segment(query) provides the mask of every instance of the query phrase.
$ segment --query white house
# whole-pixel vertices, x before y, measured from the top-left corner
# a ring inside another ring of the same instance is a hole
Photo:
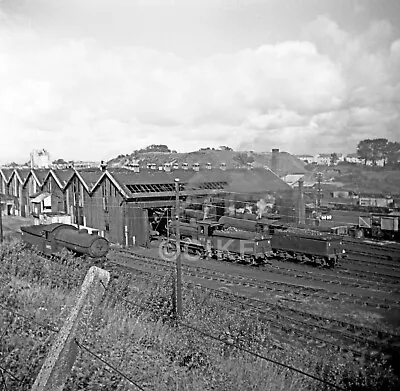
[[[307,164],[317,163],[316,162],[316,156],[310,155],[304,154],[306,155],[295,155],[296,158]]]

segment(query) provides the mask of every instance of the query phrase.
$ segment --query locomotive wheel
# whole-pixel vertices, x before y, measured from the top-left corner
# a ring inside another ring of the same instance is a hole
[[[163,247],[165,248],[167,253],[175,253],[177,250],[176,245],[174,243],[170,243],[170,242],[166,244],[165,243]]]

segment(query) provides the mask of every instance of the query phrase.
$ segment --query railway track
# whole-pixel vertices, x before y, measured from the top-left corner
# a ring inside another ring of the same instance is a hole
[[[375,242],[371,241],[369,242],[348,238],[343,238],[343,243],[344,241],[346,251],[348,254],[359,255],[370,257],[377,259],[384,260],[390,260],[399,263],[400,257],[400,245],[381,243],[383,242]]]
[[[400,263],[394,262],[387,262],[383,263],[380,261],[375,261],[375,258],[369,259],[365,259],[365,257],[359,257],[350,257],[346,259],[346,265],[351,271],[354,267],[356,268],[362,265],[365,270],[369,271],[374,270],[374,271],[379,270],[384,274],[388,274],[393,275],[400,276]]]
[[[393,299],[391,295],[386,292],[382,292],[387,296],[379,299],[371,297],[371,291],[365,291],[363,295],[358,295],[351,292],[345,292],[339,288],[334,291],[330,291],[321,287],[314,287],[306,285],[294,284],[287,282],[275,281],[268,279],[260,280],[251,276],[247,277],[221,272],[200,266],[182,264],[182,269],[189,275],[193,277],[199,277],[207,280],[215,280],[223,283],[227,285],[236,285],[254,289],[258,291],[266,291],[283,294],[289,294],[294,295],[303,300],[314,299],[330,301],[343,302],[375,308],[383,308],[387,309],[394,308],[400,308],[400,300]],[[133,256],[138,260],[148,264],[151,260],[151,267],[156,267],[155,265],[162,269],[170,269],[175,267],[174,261],[169,261],[157,258],[139,255],[129,250],[119,250],[119,254],[126,254],[129,256]],[[352,287],[353,290],[358,288]],[[299,273],[298,277],[302,276]]]
[[[285,306],[239,295],[228,292],[224,292],[219,289],[214,289],[197,283],[186,283],[186,285],[200,287],[198,288],[211,290],[219,296],[228,301],[235,307],[244,307],[250,316],[256,316],[260,319],[268,323],[274,330],[275,334],[282,337],[282,333],[292,335],[301,336],[302,340],[308,345],[311,343],[317,347],[321,348],[332,347],[337,348],[339,347],[355,354],[360,355],[371,352],[371,350],[384,351],[389,347],[396,343],[400,343],[400,335],[392,334],[334,319],[312,314]],[[136,268],[131,265],[124,264],[123,266],[143,274],[151,275],[155,272]],[[193,273],[195,277],[200,278],[197,274]],[[156,270],[155,273],[159,272],[160,270]],[[132,257],[131,253],[128,258]]]
[[[384,293],[395,293],[399,290],[400,276],[398,278],[386,275],[371,272],[369,275],[365,273],[358,273],[350,272],[346,269],[340,269],[336,268],[329,273],[323,273],[322,271],[296,270],[281,265],[272,264],[263,267],[262,270],[269,271],[283,275],[319,282],[322,282],[331,285],[341,285],[347,287],[363,288]]]
[[[268,301],[222,291],[208,286],[204,286],[204,279],[214,283],[219,282],[248,286],[249,285],[244,279],[237,276],[234,282],[221,276],[222,273],[205,268],[182,265],[185,270],[185,274],[201,280],[202,283],[185,282],[185,286],[194,286],[212,291],[217,295],[227,300],[236,308],[246,308],[247,316],[256,317],[268,324],[276,337],[280,340],[285,341],[290,337],[294,343],[302,342],[305,346],[314,346],[320,348],[332,348],[345,350],[359,356],[372,354],[378,352],[387,352],[387,349],[400,343],[400,335],[379,331],[369,328],[299,310],[298,308],[292,308]],[[160,279],[173,268],[172,261],[167,265],[167,261],[139,255],[129,251],[123,250],[116,253],[119,257],[123,256],[128,262],[133,261],[142,263],[142,268],[135,267],[131,264],[118,262],[110,260],[118,266],[109,268],[109,264],[105,267],[120,274],[122,268],[130,271],[135,271],[134,275],[143,274],[151,276],[152,281],[157,274]],[[56,257],[51,257],[53,261]]]

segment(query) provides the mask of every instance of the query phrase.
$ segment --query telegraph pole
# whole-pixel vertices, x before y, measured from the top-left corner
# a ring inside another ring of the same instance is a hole
[[[176,293],[175,291],[176,299],[176,315],[179,320],[183,314],[182,305],[182,280],[181,261],[181,257],[180,234],[180,218],[179,213],[180,209],[179,190],[180,192],[179,186],[180,182],[179,178],[175,178],[176,200],[176,252],[177,250],[176,257]]]
[[[322,190],[321,187],[322,173],[320,172],[316,175],[318,175],[318,183],[317,204],[317,208],[318,212],[320,212],[321,204],[321,194]]]

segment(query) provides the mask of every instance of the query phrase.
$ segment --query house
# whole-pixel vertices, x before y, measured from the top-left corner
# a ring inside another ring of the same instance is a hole
[[[367,161],[366,165],[370,166],[374,166],[383,167],[385,166],[385,159],[378,159],[374,161],[375,162],[368,160],[370,161]]]
[[[304,154],[306,155],[296,155],[294,156],[303,162],[307,164],[312,164],[317,162],[316,160],[316,156],[312,155]]]
[[[345,160],[346,162],[356,164],[360,164],[364,163],[363,159],[361,159],[359,158],[357,153],[351,153],[346,155]]]
[[[332,154],[328,154],[322,153],[317,155],[315,160],[318,166],[319,165],[331,165]]]

